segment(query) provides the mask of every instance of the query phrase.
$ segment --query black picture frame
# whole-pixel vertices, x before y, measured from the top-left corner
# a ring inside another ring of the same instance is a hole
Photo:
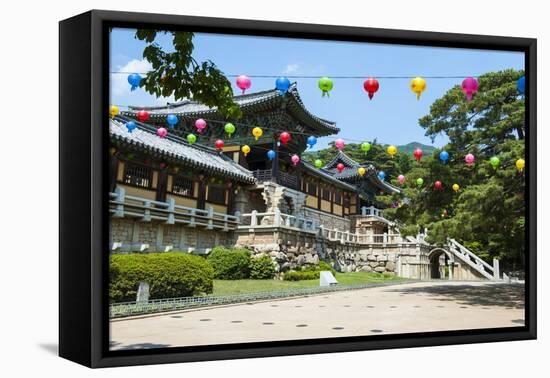
[[[59,356],[90,367],[102,367],[289,355],[488,342],[535,339],[537,334],[536,299],[536,120],[537,39],[336,26],[138,13],[93,10],[60,22],[59,88],[60,144],[59,241]],[[114,27],[141,27],[176,30],[181,29],[218,33],[383,43],[392,44],[517,51],[525,52],[526,82],[526,201],[527,239],[525,302],[525,325],[521,327],[389,335],[381,335],[309,340],[286,341],[145,350],[109,351],[107,279],[108,257],[105,251],[108,244],[108,130],[103,126],[108,124],[108,29]]]

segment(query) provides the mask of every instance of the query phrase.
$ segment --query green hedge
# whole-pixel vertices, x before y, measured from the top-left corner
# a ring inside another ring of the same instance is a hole
[[[214,272],[210,265],[203,257],[182,253],[173,252],[167,253],[123,254],[110,255],[110,278],[109,295],[111,302],[135,301],[140,280],[146,282],[150,285],[150,299],[155,299],[192,296],[212,293]]]
[[[331,271],[333,275],[337,271],[326,262],[320,260],[319,265],[313,266],[309,266],[301,270],[295,271],[286,272],[283,276],[283,280],[290,281],[311,280],[320,278],[320,271]]]
[[[266,255],[256,258],[252,258],[250,264],[250,279],[270,279],[274,277],[275,273],[275,268],[272,259],[268,256],[264,256]]]
[[[223,279],[230,280],[245,279],[250,277],[251,259],[252,261],[250,251],[243,249],[230,249],[219,246],[212,249],[208,256],[207,260],[212,266],[214,270],[214,277],[217,279]]]

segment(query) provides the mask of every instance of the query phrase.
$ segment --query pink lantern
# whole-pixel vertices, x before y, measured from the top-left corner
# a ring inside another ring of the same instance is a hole
[[[236,82],[237,87],[242,90],[242,94],[244,95],[245,94],[245,90],[249,89],[251,86],[251,81],[249,77],[245,75],[241,75],[237,77]]]
[[[206,127],[207,126],[207,122],[204,119],[200,118],[195,121],[195,126],[197,130],[198,133],[202,133]]]
[[[292,164],[295,166],[300,162],[300,158],[299,156],[295,154],[296,155],[292,155],[291,160]]]
[[[467,154],[464,159],[467,165],[469,166],[473,165],[475,160],[475,156],[472,154]]]
[[[467,101],[471,101],[478,89],[478,82],[475,78],[471,77],[467,77],[469,78],[464,79],[462,83],[462,90],[465,95],[466,95]]]
[[[405,176],[401,174],[398,177],[398,181],[400,185],[403,185],[405,181]]]
[[[344,140],[342,139],[337,139],[335,142],[335,147],[340,151],[344,148],[345,144]]]
[[[157,131],[157,135],[161,138],[167,137],[166,136],[168,133],[167,129],[163,127],[159,127]]]

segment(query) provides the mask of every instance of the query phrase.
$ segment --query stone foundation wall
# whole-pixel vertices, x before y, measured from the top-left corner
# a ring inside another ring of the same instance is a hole
[[[313,219],[317,224],[329,229],[336,229],[346,231],[350,231],[350,220],[346,218],[328,214],[320,211],[315,210],[305,207],[304,212],[305,217],[308,218]]]

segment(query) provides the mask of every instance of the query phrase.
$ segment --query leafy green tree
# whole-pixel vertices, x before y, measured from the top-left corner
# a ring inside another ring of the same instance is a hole
[[[242,114],[240,108],[233,100],[233,93],[230,82],[212,61],[197,62],[192,55],[194,49],[193,38],[195,33],[179,31],[161,31],[146,29],[138,29],[135,34],[136,38],[147,43],[142,56],[151,64],[153,68],[139,84],[149,93],[158,97],[162,96],[167,97],[173,95],[176,100],[191,98],[210,107],[218,107],[221,113],[230,118],[240,118]],[[174,51],[166,51],[156,42],[156,38],[159,33],[172,35],[172,43]]]

